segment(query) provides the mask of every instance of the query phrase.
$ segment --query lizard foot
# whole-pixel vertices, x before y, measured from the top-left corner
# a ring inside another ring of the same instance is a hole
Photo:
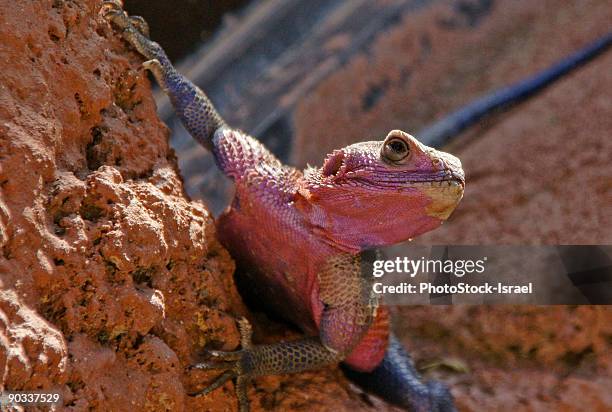
[[[249,404],[247,394],[247,385],[251,379],[250,374],[252,369],[247,354],[252,345],[252,329],[247,319],[241,318],[238,322],[238,326],[241,338],[241,350],[228,352],[224,351],[216,351],[212,350],[208,352],[212,359],[208,361],[188,366],[189,370],[195,369],[208,370],[225,370],[212,383],[200,391],[188,395],[197,397],[206,395],[225,384],[229,379],[236,379],[235,391],[238,399],[240,412],[249,412]]]
[[[142,55],[150,60],[147,68],[151,70],[163,87],[164,85],[166,72],[174,70],[160,45],[149,39],[149,27],[145,20],[139,16],[129,16],[122,8],[122,4],[121,0],[105,0],[100,10],[100,14],[112,25],[120,30],[122,37],[138,51]],[[160,60],[164,61],[165,65],[163,70]]]
[[[123,30],[129,31],[134,29],[147,38],[149,38],[149,34],[150,32],[148,23],[140,16],[129,16],[123,9],[123,4],[122,0],[105,0],[102,5],[100,12],[104,18],[111,22]]]

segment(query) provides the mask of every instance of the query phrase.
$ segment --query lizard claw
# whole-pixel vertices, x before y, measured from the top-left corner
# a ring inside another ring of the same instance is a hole
[[[120,28],[125,29],[130,26],[130,19],[125,11],[123,10],[121,2],[117,0],[108,0],[104,1],[100,9],[100,14],[108,21],[114,24]]]
[[[241,343],[242,349],[235,351],[221,351],[211,350],[206,353],[213,359],[211,360],[191,365],[186,368],[189,370],[197,369],[202,370],[225,370],[222,374],[216,377],[213,382],[198,392],[190,393],[189,396],[198,397],[206,395],[225,384],[229,380],[236,379],[235,391],[239,402],[240,412],[249,412],[249,406],[247,392],[247,384],[251,380],[248,369],[244,363],[244,359],[245,355],[252,346],[251,338],[252,334],[252,329],[250,323],[245,318],[241,318],[238,322],[238,326],[241,337]]]
[[[146,37],[149,38],[149,26],[142,16],[129,16],[123,9],[123,2],[120,0],[104,0],[100,9],[100,14],[107,20],[123,30],[128,29],[132,27]]]
[[[143,17],[139,16],[130,16],[129,18],[132,25],[143,35],[148,38],[150,37],[150,31],[148,23],[147,23]]]
[[[105,18],[108,14],[113,13],[119,12],[123,13],[123,4],[121,0],[105,0],[104,2],[103,0],[100,10],[100,14]]]

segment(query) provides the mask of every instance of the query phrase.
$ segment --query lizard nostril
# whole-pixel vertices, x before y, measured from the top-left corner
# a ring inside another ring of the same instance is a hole
[[[433,158],[432,161],[432,165],[437,168],[439,168],[442,164],[442,163],[441,159],[437,158]]]

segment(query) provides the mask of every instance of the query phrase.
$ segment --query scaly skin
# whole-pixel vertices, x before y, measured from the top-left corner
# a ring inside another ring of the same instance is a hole
[[[233,352],[210,351],[211,361],[199,364],[193,368],[225,370],[214,382],[196,395],[203,396],[234,377],[241,410],[247,410],[246,384],[255,376],[303,371],[341,362],[354,371],[357,379],[392,402],[417,411],[454,411],[450,392],[439,382],[422,383],[407,353],[390,334],[387,310],[379,306],[371,288],[372,277],[362,267],[366,250],[407,240],[437,227],[448,218],[463,196],[464,176],[459,160],[451,155],[425,146],[406,133],[394,129],[383,140],[354,144],[329,154],[321,168],[310,168],[303,172],[282,164],[256,139],[226,125],[204,93],[176,71],[159,45],[147,38],[148,29],[142,19],[128,17],[117,0],[105,2],[102,12],[122,33],[123,37],[149,60],[145,64],[171,99],[177,113],[192,136],[212,152],[220,169],[235,182],[236,190],[233,204],[218,220],[219,238],[239,264],[248,270],[259,295],[274,308],[302,328],[308,337],[297,341],[265,345],[252,345],[250,327],[245,320],[239,322],[243,349]]]

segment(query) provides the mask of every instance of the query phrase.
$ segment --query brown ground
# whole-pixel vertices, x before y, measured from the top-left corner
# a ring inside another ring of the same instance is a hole
[[[202,204],[185,199],[173,154],[167,143],[167,129],[157,120],[148,82],[139,67],[139,61],[97,15],[99,1],[66,1],[12,2],[0,0],[0,311],[0,364],[4,389],[46,389],[62,392],[66,409],[85,410],[231,410],[237,407],[231,384],[197,401],[185,395],[213,377],[211,373],[184,373],[184,366],[198,359],[203,348],[234,349],[239,342],[233,318],[247,313],[232,283],[233,262],[216,241],[211,218]],[[605,2],[517,2],[498,4],[475,30],[468,29],[444,7],[408,18],[400,28],[381,35],[370,55],[359,56],[303,100],[296,119],[301,147],[293,156],[301,163],[344,143],[410,124],[416,128],[488,88],[508,82],[549,63],[606,30],[612,16]],[[457,243],[496,241],[546,243],[611,242],[604,199],[610,199],[609,148],[610,77],[604,69],[611,63],[609,54],[527,104],[497,119],[456,151],[468,170],[468,189],[460,210],[446,226],[421,241]],[[468,364],[470,373],[445,373],[463,410],[610,410],[612,313],[608,308],[415,307],[397,309],[397,329],[414,350],[420,363],[449,356]],[[333,367],[316,373],[258,379],[250,393],[253,409],[361,410],[373,407]],[[295,334],[260,318],[254,333],[257,341],[293,338]],[[364,93],[387,78],[386,95],[366,111],[362,110]],[[316,140],[309,129],[321,136],[337,135],[336,141]],[[492,164],[501,172],[490,175]]]

